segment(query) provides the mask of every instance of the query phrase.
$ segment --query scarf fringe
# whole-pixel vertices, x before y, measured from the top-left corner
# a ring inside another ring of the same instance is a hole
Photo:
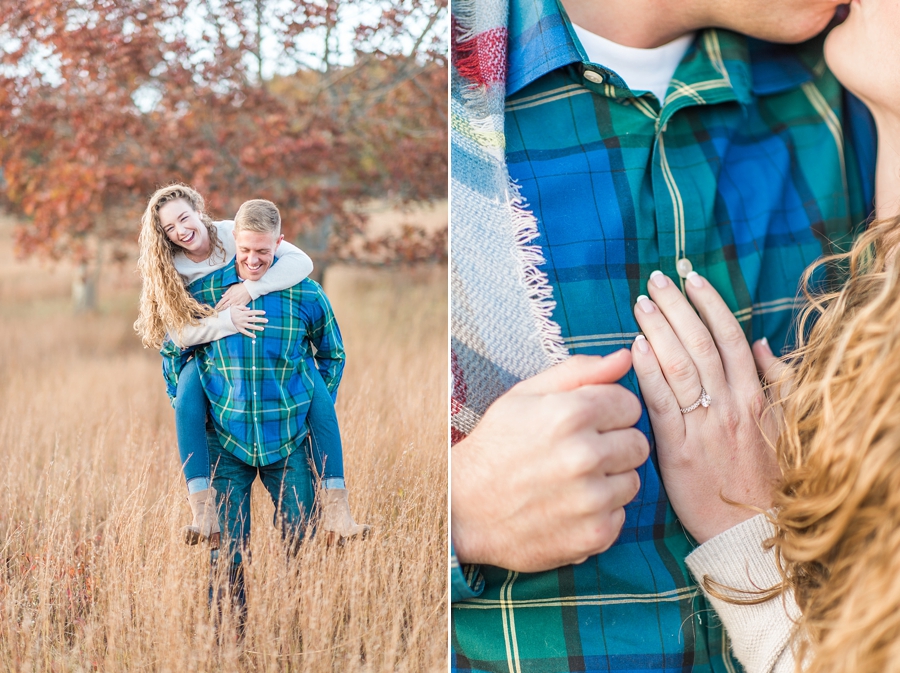
[[[472,0],[462,0],[454,3],[454,15],[452,25],[454,38],[453,61],[457,72],[470,83],[462,87],[461,94],[469,115],[469,123],[479,131],[488,132],[495,130],[489,118],[492,114],[488,89],[489,85],[482,77],[480,57],[477,34],[472,26],[475,20],[476,3]]]
[[[486,85],[474,83],[462,88],[461,93],[465,108],[468,113],[468,122],[473,129],[482,133],[489,133],[494,130],[488,94]],[[496,154],[493,147],[487,147],[491,154]]]
[[[476,36],[475,24],[475,20],[477,9],[477,4],[476,0],[454,0],[452,9],[451,26],[453,34],[452,37],[459,46],[472,40]]]
[[[518,186],[510,177],[505,165],[505,151],[503,147],[497,148],[481,146],[493,155],[505,177],[507,193],[507,206],[514,229],[515,257],[517,261],[519,281],[524,289],[542,348],[551,364],[562,362],[571,356],[561,336],[561,327],[551,317],[556,305],[546,274],[537,268],[546,262],[539,246],[529,244],[539,236],[537,221],[521,195]],[[476,25],[477,0],[453,0],[453,38],[456,44],[455,66],[460,75],[470,80],[476,79],[479,74]],[[472,128],[484,133],[499,131],[495,118],[503,113],[503,105],[494,111],[491,104],[491,90],[501,87],[472,82],[461,90],[464,107]]]
[[[537,268],[546,262],[538,245],[528,245],[539,236],[536,217],[527,208],[525,200],[519,193],[519,186],[510,179],[508,187],[511,194],[508,204],[515,227],[516,253],[519,263],[519,278],[525,287],[532,315],[537,327],[542,347],[552,364],[557,364],[569,358],[570,354],[561,336],[561,326],[550,318],[556,306],[551,287],[546,274]]]

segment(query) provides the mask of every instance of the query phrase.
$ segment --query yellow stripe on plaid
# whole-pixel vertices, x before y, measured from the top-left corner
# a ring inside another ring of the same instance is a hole
[[[518,649],[516,638],[515,625],[511,596],[512,586],[518,576],[518,572],[510,571],[501,589],[501,600],[497,602],[502,610],[502,616],[507,657],[507,661],[510,673],[521,673]]]
[[[571,596],[542,599],[510,599],[511,585],[504,585],[504,590],[500,593],[506,597],[498,600],[476,598],[454,604],[455,609],[469,609],[488,610],[499,609],[507,611],[511,610],[513,605],[518,609],[617,605],[626,604],[676,602],[686,600],[691,600],[696,596],[698,591],[696,587],[687,587],[654,594],[620,594]]]
[[[573,95],[586,94],[591,92],[580,84],[571,84],[566,86],[560,87],[531,96],[524,97],[517,99],[515,103],[506,105],[506,111],[523,109],[563,99]]]
[[[821,115],[833,137],[841,160],[841,165],[845,190],[846,188],[846,168],[844,156],[844,143],[843,134],[840,123],[836,115],[822,94],[813,82],[807,82],[801,86],[804,93],[807,97],[815,110]]]

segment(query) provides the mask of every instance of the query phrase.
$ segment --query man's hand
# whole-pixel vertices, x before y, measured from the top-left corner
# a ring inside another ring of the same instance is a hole
[[[624,521],[624,506],[635,497],[641,484],[635,469],[645,462],[650,450],[646,437],[632,426],[640,419],[641,406],[636,396],[616,382],[631,368],[630,352],[623,350],[604,358],[578,355],[514,387],[493,403],[470,436],[452,448],[452,539],[460,562],[488,564],[523,572],[537,572],[579,562],[612,546]]]
[[[652,299],[641,296],[633,312],[646,337],[638,337],[632,349],[634,365],[653,428],[661,472],[669,499],[684,527],[701,543],[757,514],[753,509],[728,503],[724,499],[766,510],[771,507],[773,488],[779,474],[775,455],[764,435],[775,435],[770,414],[763,414],[765,400],[749,345],[738,322],[721,297],[706,280],[692,272],[684,283],[697,315],[677,286],[665,276],[654,272],[647,286]],[[759,368],[772,374],[778,367],[766,343],[756,344]],[[690,407],[700,398],[701,385],[711,399],[708,407],[700,406],[684,415],[680,409]]]
[[[265,311],[261,310],[253,310],[239,305],[230,307],[232,321],[237,331],[249,337],[253,338],[256,336],[255,332],[262,331],[268,320],[264,318]]]
[[[223,295],[215,308],[220,311],[233,306],[246,306],[251,302],[252,298],[249,292],[245,287],[243,283],[235,283],[230,286]]]

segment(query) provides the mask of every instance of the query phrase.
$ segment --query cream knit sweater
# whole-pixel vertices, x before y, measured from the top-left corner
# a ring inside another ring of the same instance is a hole
[[[711,596],[707,593],[707,597],[721,620],[732,643],[733,652],[747,673],[794,673],[794,656],[791,644],[791,637],[800,611],[791,593],[773,599],[757,605],[736,605]],[[765,515],[760,514],[724,532],[701,545],[687,557],[686,564],[702,588],[703,577],[707,576],[725,586],[740,590],[758,591],[781,583],[773,552],[763,550],[763,542],[775,534]]]

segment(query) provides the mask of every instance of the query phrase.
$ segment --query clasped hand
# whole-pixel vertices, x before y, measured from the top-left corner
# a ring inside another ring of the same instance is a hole
[[[263,318],[266,312],[262,310],[250,309],[246,306],[252,298],[249,292],[242,283],[235,283],[228,288],[215,307],[217,311],[230,310],[232,321],[237,331],[244,335],[252,338],[256,336],[255,332],[263,331],[267,319]]]
[[[650,453],[647,438],[632,426],[640,419],[641,407],[636,396],[616,382],[631,369],[631,355],[626,349],[605,357],[576,356],[514,387],[495,401],[469,436],[452,448],[452,537],[459,560],[464,563],[483,563],[524,572],[535,572],[580,562],[607,549],[617,539],[625,518],[624,506],[634,498],[641,484],[636,470]]]

